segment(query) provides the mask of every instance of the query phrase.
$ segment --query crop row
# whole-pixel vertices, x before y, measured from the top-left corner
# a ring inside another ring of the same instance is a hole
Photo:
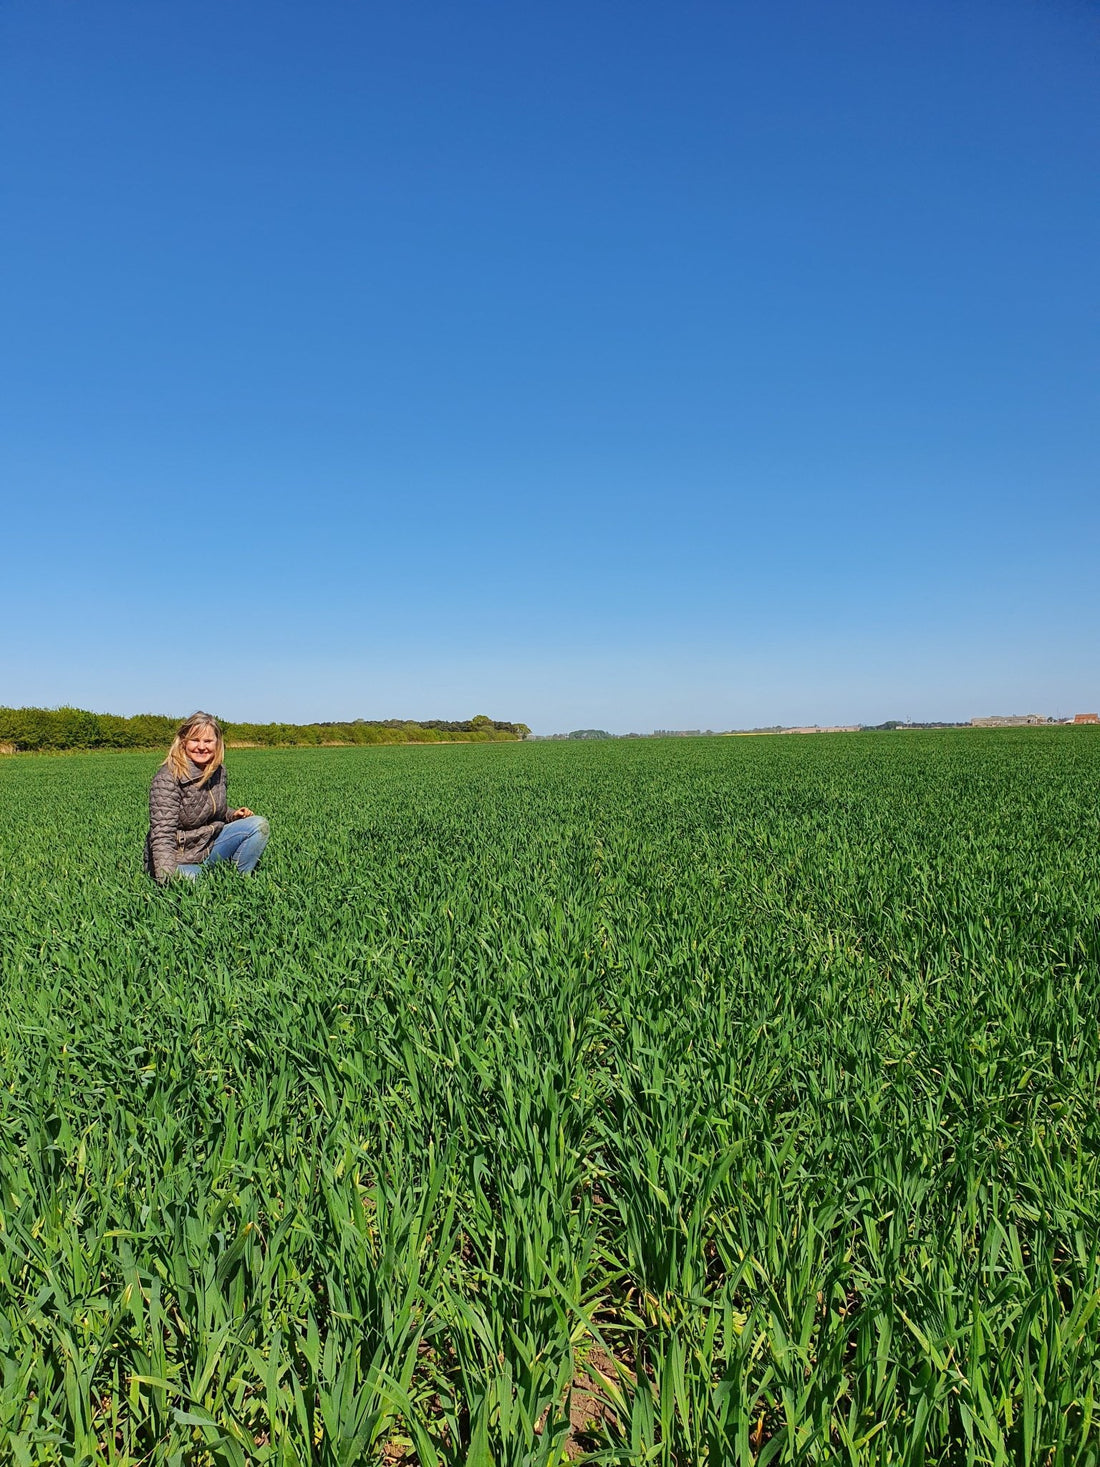
[[[1097,856],[1100,737],[1061,731],[232,753],[231,796],[272,818],[274,838],[255,879],[221,868],[195,887],[157,890],[138,869],[150,757],[123,753],[0,763],[0,1443],[14,1463],[192,1464],[551,1463],[1061,1463],[1100,1463],[1100,873]]]

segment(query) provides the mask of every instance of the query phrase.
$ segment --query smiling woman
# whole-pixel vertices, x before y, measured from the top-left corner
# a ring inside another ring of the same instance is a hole
[[[149,803],[150,824],[145,846],[145,868],[158,882],[165,883],[175,875],[195,879],[204,868],[228,859],[245,875],[253,873],[269,838],[269,822],[246,807],[231,809],[227,806],[223,732],[216,719],[199,711],[179,726],[166,758],[153,778]]]

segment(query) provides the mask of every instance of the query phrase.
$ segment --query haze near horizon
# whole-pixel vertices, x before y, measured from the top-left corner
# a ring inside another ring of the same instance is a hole
[[[16,0],[0,15],[5,340],[0,480],[6,487],[0,703],[182,712],[205,705],[238,720],[471,716],[521,720],[538,732],[929,720],[1032,711],[1065,716],[1100,703],[1095,578],[1100,525],[1096,262],[1100,255],[1100,16],[1084,3],[689,3],[681,5],[329,4],[160,7]]]

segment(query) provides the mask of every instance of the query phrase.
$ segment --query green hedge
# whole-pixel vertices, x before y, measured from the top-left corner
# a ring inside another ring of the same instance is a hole
[[[305,725],[285,723],[222,723],[227,741],[268,747],[391,744],[460,741],[503,741],[521,739],[530,732],[525,724],[500,721],[480,715],[465,721],[428,720],[423,722],[392,720],[313,723]],[[181,719],[158,714],[139,714],[129,718],[68,707],[52,709],[0,707],[0,745],[14,746],[16,751],[38,752],[101,749],[147,749],[168,747]]]

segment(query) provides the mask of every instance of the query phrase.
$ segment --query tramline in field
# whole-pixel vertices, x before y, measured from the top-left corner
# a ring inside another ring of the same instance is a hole
[[[269,814],[277,834],[250,882],[217,868],[199,884],[156,888],[140,870],[151,754],[25,757],[0,761],[0,1460],[20,1464],[551,1464],[571,1460],[662,1463],[1100,1463],[1100,736],[1061,730],[232,753],[234,798]]]

